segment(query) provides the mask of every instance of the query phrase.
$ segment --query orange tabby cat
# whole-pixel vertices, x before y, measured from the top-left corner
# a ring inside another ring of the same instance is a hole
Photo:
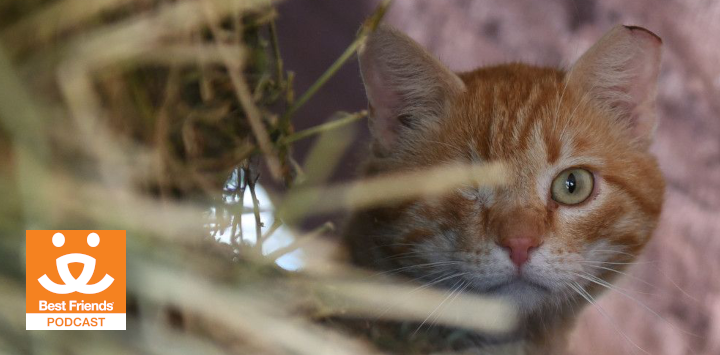
[[[412,170],[457,161],[471,163],[502,162],[509,172],[505,185],[493,188],[462,187],[440,198],[411,200],[405,203],[354,212],[345,234],[354,261],[361,266],[378,270],[401,270],[404,275],[445,288],[467,287],[470,292],[502,296],[516,306],[522,316],[521,326],[503,341],[521,342],[527,354],[561,354],[576,313],[588,300],[594,298],[642,249],[655,229],[663,200],[664,182],[654,157],[648,151],[655,126],[655,87],[660,65],[661,38],[640,27],[615,26],[566,71],[520,64],[507,64],[455,74],[408,37],[391,28],[382,27],[371,36],[360,52],[360,63],[371,112],[371,128],[374,138],[373,151],[363,171],[366,176]]]

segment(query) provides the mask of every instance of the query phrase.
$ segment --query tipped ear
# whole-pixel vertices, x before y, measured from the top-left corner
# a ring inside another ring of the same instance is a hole
[[[660,68],[662,40],[657,35],[641,27],[617,25],[606,34],[581,57],[572,68],[566,77],[568,88],[589,94],[592,100],[619,120],[621,124],[627,125],[633,137],[646,147],[651,141],[656,125],[655,101],[656,95],[656,84]]]
[[[462,80],[414,41],[398,31],[386,26],[380,26],[367,40],[359,52],[360,67],[370,107],[370,126],[372,134],[384,149],[390,149],[400,139],[416,130],[425,128],[437,122],[443,114],[450,98],[466,89]]]

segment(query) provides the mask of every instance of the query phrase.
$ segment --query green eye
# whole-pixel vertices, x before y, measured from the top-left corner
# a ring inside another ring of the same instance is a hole
[[[571,168],[564,171],[557,176],[552,183],[551,191],[552,199],[559,203],[566,205],[576,205],[586,200],[593,191],[594,181],[592,173],[584,169],[578,168]]]

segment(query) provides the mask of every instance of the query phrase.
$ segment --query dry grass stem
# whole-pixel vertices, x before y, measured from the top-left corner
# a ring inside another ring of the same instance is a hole
[[[361,209],[394,203],[415,198],[437,196],[453,189],[468,185],[473,186],[494,186],[502,184],[505,178],[505,173],[502,164],[496,163],[481,165],[458,164],[429,168],[422,171],[414,171],[364,179],[356,182],[324,187],[314,187],[300,188],[290,194],[283,203],[280,214],[285,218],[292,220],[298,217],[297,213],[303,212],[302,216],[327,213],[342,209]]]

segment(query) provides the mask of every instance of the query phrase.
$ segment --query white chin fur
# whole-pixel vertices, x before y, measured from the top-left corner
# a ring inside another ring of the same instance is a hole
[[[491,294],[498,295],[511,301],[521,313],[531,313],[535,310],[541,307],[541,305],[547,301],[547,297],[552,297],[548,291],[548,290],[521,280],[517,280],[501,286],[496,289],[491,291]]]

